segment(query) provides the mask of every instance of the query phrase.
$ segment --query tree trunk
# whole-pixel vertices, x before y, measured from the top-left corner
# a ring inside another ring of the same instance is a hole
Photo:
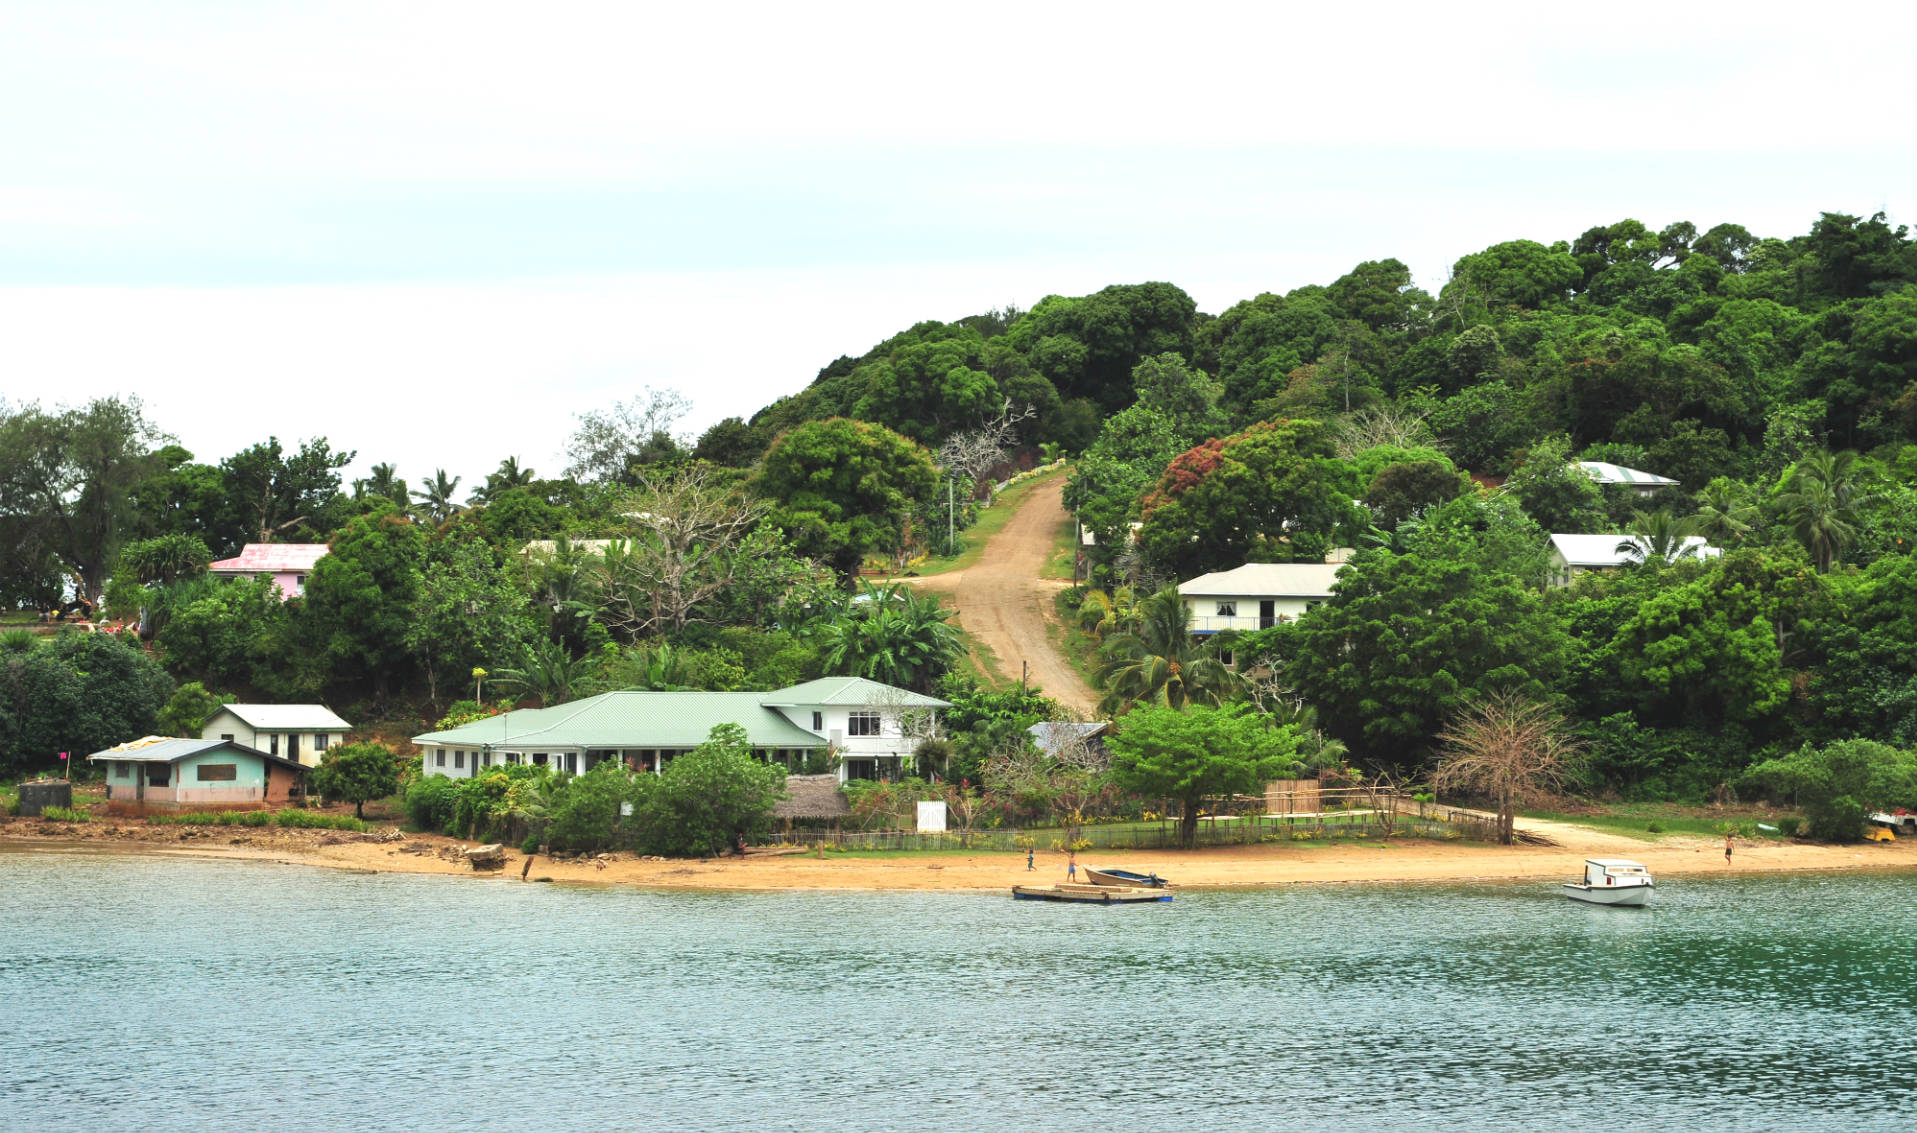
[[[1180,840],[1182,848],[1191,849],[1195,844],[1195,835],[1198,824],[1199,812],[1197,801],[1188,799],[1183,801],[1180,828]]]

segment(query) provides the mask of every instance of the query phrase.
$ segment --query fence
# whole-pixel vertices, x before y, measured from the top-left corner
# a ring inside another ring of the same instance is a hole
[[[1373,809],[1337,809],[1308,812],[1209,815],[1200,819],[1195,840],[1198,846],[1246,845],[1266,842],[1303,841],[1342,836],[1373,838],[1389,835],[1451,839],[1492,840],[1496,824],[1480,815],[1441,807],[1418,807],[1409,800],[1394,800],[1394,817],[1388,824]],[[1067,831],[1060,826],[1023,829],[999,828],[923,833],[895,830],[863,831],[794,831],[773,836],[774,843],[812,848],[821,845],[842,849],[885,850],[972,850],[1010,852],[1066,848]],[[1180,823],[1169,817],[1160,821],[1085,825],[1078,830],[1078,848],[1097,850],[1151,850],[1177,848]]]

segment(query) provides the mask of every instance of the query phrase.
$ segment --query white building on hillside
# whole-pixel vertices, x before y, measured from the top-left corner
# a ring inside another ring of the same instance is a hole
[[[1640,563],[1649,552],[1649,543],[1644,537],[1615,534],[1552,534],[1550,538],[1550,571],[1552,584],[1560,586],[1568,585],[1576,575],[1595,570],[1609,570]],[[1684,558],[1708,559],[1720,556],[1723,550],[1709,544],[1703,536],[1690,536],[1685,538],[1681,546],[1667,556],[1667,561],[1677,561]],[[1632,543],[1639,549],[1634,552],[1627,548]]]
[[[1193,634],[1211,634],[1226,630],[1255,631],[1293,619],[1331,597],[1332,587],[1343,563],[1252,563],[1227,571],[1210,573],[1180,584],[1178,589],[1190,615],[1190,626]]]

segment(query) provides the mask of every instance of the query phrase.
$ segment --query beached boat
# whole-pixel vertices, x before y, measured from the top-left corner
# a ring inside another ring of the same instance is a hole
[[[1128,870],[1112,868],[1099,869],[1086,866],[1083,871],[1088,879],[1093,885],[1154,888],[1168,888],[1170,883],[1154,873],[1144,874]]]
[[[1596,858],[1585,860],[1585,876],[1581,880],[1565,883],[1564,894],[1572,899],[1598,904],[1618,906],[1641,906],[1646,904],[1654,888],[1654,881],[1646,868],[1640,863],[1624,859]]]
[[[1061,884],[1047,887],[1027,886],[1013,886],[1012,892],[1015,899],[1096,904],[1112,904],[1173,901],[1173,896],[1169,890],[1149,888],[1083,884]]]

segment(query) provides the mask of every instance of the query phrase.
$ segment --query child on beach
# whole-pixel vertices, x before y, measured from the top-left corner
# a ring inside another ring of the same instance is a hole
[[[1733,835],[1727,833],[1725,842],[1724,855],[1726,859],[1727,865],[1731,864],[1733,849]]]
[[[1075,850],[1073,851],[1068,851],[1068,882],[1075,882],[1076,869],[1075,858]]]

